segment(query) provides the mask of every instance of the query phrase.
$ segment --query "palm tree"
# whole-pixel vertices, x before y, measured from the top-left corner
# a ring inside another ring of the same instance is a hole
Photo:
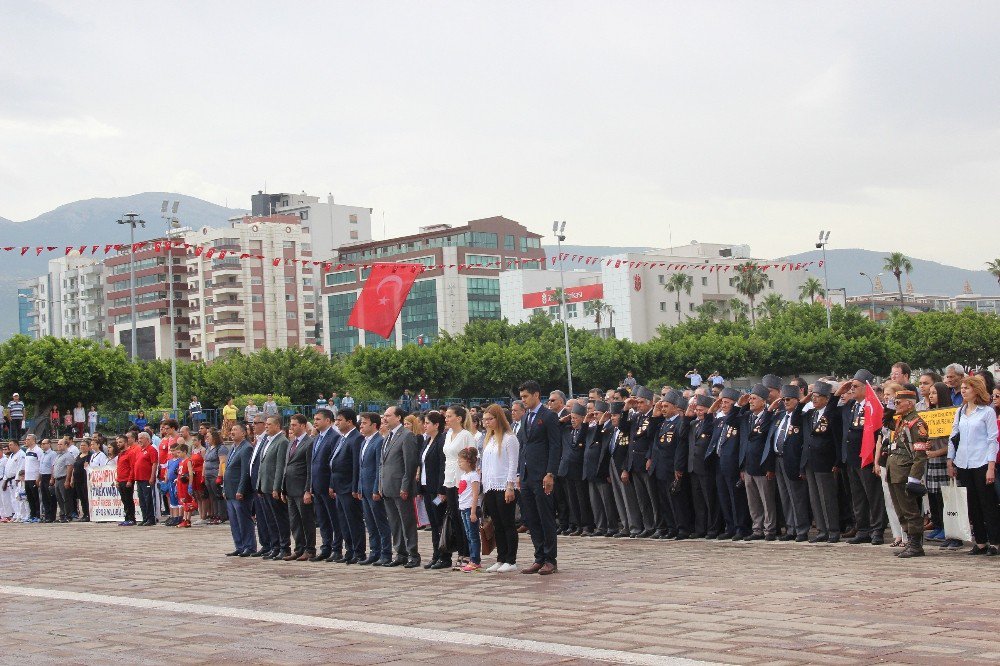
[[[803,301],[806,297],[810,298],[810,302],[814,304],[816,296],[825,296],[825,291],[819,279],[815,277],[810,277],[799,287],[799,299]]]
[[[748,261],[736,267],[738,273],[735,284],[737,292],[747,297],[749,301],[751,324],[755,326],[755,317],[754,312],[756,296],[762,292],[767,286],[767,282],[766,275],[756,262]]]
[[[602,308],[604,312],[608,315],[609,319],[609,333],[613,334],[614,329],[613,322],[613,317],[615,313],[613,306],[609,303],[603,303]]]
[[[900,252],[892,252],[889,256],[884,258],[884,263],[883,270],[890,272],[896,277],[897,281],[900,304],[900,309],[903,310],[903,292],[901,282],[901,277],[904,272],[908,275],[912,272],[913,266],[910,259]]]
[[[737,297],[733,297],[726,302],[726,307],[733,317],[733,321],[745,321],[748,317],[748,311],[752,314],[752,310],[747,304]]]
[[[772,293],[767,295],[757,307],[757,314],[761,316],[766,316],[772,318],[778,315],[786,309],[788,304],[780,294]]]
[[[725,315],[725,308],[718,301],[708,300],[695,308],[699,315],[699,317],[714,323],[717,320],[721,318]]]
[[[685,273],[674,273],[666,283],[664,288],[669,292],[677,294],[677,304],[678,322],[680,325],[682,313],[680,307],[681,291],[685,291],[690,296],[693,284],[693,277]]]
[[[595,318],[595,323],[598,329],[600,329],[602,313],[606,304],[601,299],[597,299],[590,302],[589,306],[593,313]]]
[[[1000,283],[1000,258],[987,262],[988,272],[992,275],[997,278],[998,283]]]

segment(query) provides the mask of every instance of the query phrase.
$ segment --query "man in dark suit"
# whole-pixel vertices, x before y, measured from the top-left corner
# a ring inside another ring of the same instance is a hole
[[[883,493],[880,479],[873,472],[873,462],[863,467],[861,463],[861,451],[865,420],[866,386],[876,379],[867,369],[859,369],[851,381],[847,382],[837,391],[837,395],[846,394],[851,398],[841,406],[842,418],[843,442],[841,460],[844,471],[849,481],[853,515],[857,532],[847,543],[856,544],[862,543],[883,544],[887,518]]]
[[[638,386],[635,391],[635,396],[627,399],[622,419],[629,435],[628,450],[622,476],[623,482],[633,485],[642,519],[643,530],[637,537],[648,538],[654,535],[660,519],[657,495],[655,484],[649,474],[649,450],[662,422],[662,417],[657,410],[654,414],[653,392],[646,387]]]
[[[746,536],[744,540],[775,540],[778,528],[775,496],[776,486],[773,457],[768,455],[767,440],[774,415],[767,402],[771,390],[761,383],[753,386],[749,395],[741,396],[740,451],[740,465],[752,522],[752,533]]]
[[[341,435],[334,427],[334,414],[328,407],[315,410],[313,421],[317,433],[314,440],[311,464],[311,496],[313,501],[315,515],[322,541],[320,550],[312,561],[342,562],[344,558],[342,551],[343,545],[343,538],[337,517],[335,501],[329,494],[330,470],[329,462],[336,442]]]
[[[256,542],[250,511],[252,499],[250,477],[250,458],[253,448],[247,440],[246,425],[237,422],[231,429],[231,435],[237,443],[227,457],[223,481],[223,491],[235,549],[226,555],[231,556],[250,557],[256,550]]]
[[[572,531],[567,534],[573,536],[593,535],[593,521],[583,473],[584,456],[589,432],[585,419],[587,412],[586,406],[574,400],[570,407],[570,425],[562,431],[562,452],[558,472],[558,485],[564,489],[569,511],[569,521]]]
[[[687,539],[692,531],[686,499],[686,495],[682,494],[683,471],[686,465],[686,444],[688,423],[680,407],[683,396],[677,390],[669,390],[658,405],[663,420],[659,431],[654,439],[649,452],[650,467],[649,471],[657,486],[661,523],[653,538],[670,539]]]
[[[540,404],[540,385],[532,379],[519,386],[520,397],[527,410],[518,433],[519,447],[518,470],[522,515],[528,528],[534,548],[534,563],[521,571],[522,573],[547,575],[557,571],[557,528],[553,490],[562,448],[561,431],[556,414]]]
[[[257,557],[271,556],[280,549],[276,530],[270,529],[270,522],[265,518],[269,502],[258,492],[260,472],[265,447],[268,437],[265,431],[265,418],[259,415],[255,417],[253,426],[254,430],[253,449],[250,458],[249,470],[250,480],[250,490],[254,515],[256,520],[257,534],[260,547],[252,556]]]
[[[801,466],[806,475],[812,511],[818,533],[810,539],[810,543],[825,542],[837,543],[840,538],[840,521],[836,475],[839,471],[842,420],[839,407],[831,401],[833,390],[832,385],[819,379],[814,385],[811,396],[813,408],[804,418],[804,440]]]
[[[386,409],[382,419],[391,429],[382,447],[379,494],[375,497],[385,500],[386,513],[392,533],[393,546],[397,557],[385,566],[403,566],[408,569],[420,566],[417,536],[417,526],[413,499],[418,490],[416,473],[420,452],[420,442],[410,430],[402,425],[402,420],[407,414],[399,407],[391,406]]]
[[[803,542],[807,540],[810,527],[809,496],[804,474],[801,470],[801,465],[803,438],[803,405],[800,401],[801,396],[798,385],[783,385],[780,390],[780,397],[783,407],[775,417],[768,440],[768,450],[765,455],[773,456],[778,490],[786,526],[786,533],[778,538],[779,541],[790,541]]]
[[[316,556],[316,526],[311,489],[312,485],[311,474],[312,451],[313,439],[308,436],[306,428],[307,420],[303,414],[296,414],[291,417],[290,428],[293,439],[289,445],[282,487],[282,493],[287,503],[291,533],[294,537],[295,549],[291,555],[285,556],[284,560],[307,561]]]
[[[277,560],[291,554],[291,538],[287,507],[281,495],[281,491],[287,457],[288,441],[281,429],[281,418],[277,416],[270,416],[266,418],[265,429],[266,437],[261,457],[257,490],[258,494],[265,499],[265,519],[268,523],[268,530],[276,532],[278,548],[272,551],[270,559]],[[266,554],[262,558],[269,558]]]
[[[363,437],[357,429],[357,416],[353,409],[343,408],[336,413],[335,426],[341,435],[335,445],[330,461],[330,482],[328,494],[335,499],[337,515],[345,545],[344,563],[349,565],[364,561],[366,542],[362,507],[355,495],[356,487],[354,480],[355,462],[359,455]]]
[[[610,479],[610,460],[609,439],[614,428],[609,412],[609,404],[600,400],[594,402],[594,410],[588,414],[587,421],[588,434],[586,440],[586,450],[584,456],[584,477],[587,487],[595,524],[595,536],[613,536],[618,532],[619,526],[618,512]]]
[[[378,431],[381,425],[381,415],[366,412],[361,414],[359,428],[364,439],[355,463],[355,478],[356,498],[362,502],[364,518],[369,537],[369,557],[358,563],[362,565],[385,566],[392,561],[391,531],[386,513],[384,500],[375,498],[380,486],[381,454],[383,438]]]
[[[739,464],[740,434],[740,412],[735,406],[740,397],[740,393],[734,389],[727,387],[722,390],[713,407],[715,411],[716,425],[707,456],[717,462],[716,475],[716,483],[721,511],[725,524],[725,532],[719,535],[718,539],[742,540],[751,533],[751,522],[745,491],[741,482]]]
[[[610,455],[608,469],[612,488],[614,493],[617,511],[622,523],[622,528],[612,536],[616,538],[637,537],[642,531],[642,520],[633,484],[624,483],[622,474],[628,451],[628,432],[625,428],[627,421],[622,421],[625,402],[613,402],[610,407],[612,430],[607,435],[604,443]]]
[[[714,460],[707,460],[708,449],[714,433],[715,423],[714,416],[709,411],[715,400],[710,395],[697,394],[692,397],[688,411],[694,418],[689,425],[688,453],[686,471],[690,478],[692,502],[694,513],[694,538],[716,539],[723,528],[715,479]]]

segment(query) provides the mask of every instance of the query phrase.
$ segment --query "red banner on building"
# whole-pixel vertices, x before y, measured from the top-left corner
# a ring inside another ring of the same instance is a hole
[[[386,263],[374,264],[348,320],[348,325],[368,331],[387,339],[391,335],[398,317],[414,281],[423,270],[423,266],[418,264],[405,265]]]
[[[565,288],[565,303],[573,303],[594,300],[603,298],[603,283]],[[556,290],[548,290],[546,291],[522,294],[523,309],[531,309],[559,304]]]

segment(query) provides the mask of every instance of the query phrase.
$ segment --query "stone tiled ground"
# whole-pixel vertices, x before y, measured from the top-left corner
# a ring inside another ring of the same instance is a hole
[[[888,547],[767,543],[668,542],[575,538],[560,538],[560,573],[548,577],[373,568],[321,563],[287,563],[223,557],[231,545],[227,527],[121,529],[111,525],[0,525],[7,585],[182,602],[437,629],[730,663],[996,663],[1000,658],[1000,561],[929,549],[927,558],[898,562]],[[254,621],[0,594],[0,653],[23,663],[335,663],[340,664],[583,663],[566,657]],[[529,562],[530,543],[522,536],[521,562]]]

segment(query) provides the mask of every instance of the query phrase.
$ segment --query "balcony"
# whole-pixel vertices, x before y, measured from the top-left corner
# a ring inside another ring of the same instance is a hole
[[[224,260],[220,262],[213,262],[212,267],[213,276],[238,275],[242,275],[243,268],[241,264],[237,262],[231,262],[228,260]]]
[[[227,299],[223,300],[215,300],[213,307],[217,311],[230,310],[242,310],[244,306],[244,301],[240,299]]]
[[[217,295],[223,293],[231,292],[234,293],[242,293],[244,287],[242,281],[231,280],[229,281],[218,282],[213,284],[213,293]]]
[[[233,330],[244,331],[246,322],[244,318],[228,318],[223,320],[216,320],[214,327],[215,331],[235,331]]]

